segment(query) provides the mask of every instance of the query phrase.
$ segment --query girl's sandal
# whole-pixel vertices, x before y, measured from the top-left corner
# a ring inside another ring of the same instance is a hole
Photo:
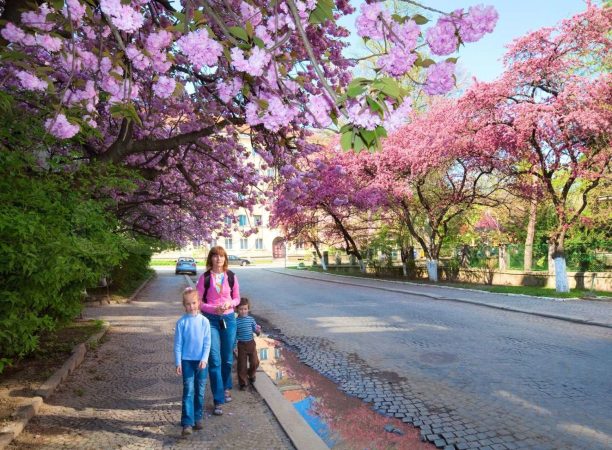
[[[223,411],[220,405],[216,405],[214,406],[213,415],[215,415],[219,416],[223,415]]]
[[[226,390],[225,393],[225,402],[228,403],[232,401],[232,399],[231,394],[229,390]]]

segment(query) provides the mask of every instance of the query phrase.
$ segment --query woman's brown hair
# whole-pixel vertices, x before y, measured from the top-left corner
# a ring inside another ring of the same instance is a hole
[[[228,268],[228,258],[227,254],[225,250],[222,246],[215,246],[210,249],[207,259],[206,266],[208,270],[212,269],[212,259],[213,255],[217,255],[224,256],[224,260],[223,269],[224,273]]]

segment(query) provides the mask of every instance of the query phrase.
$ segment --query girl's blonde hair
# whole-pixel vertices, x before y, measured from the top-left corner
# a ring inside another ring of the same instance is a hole
[[[191,287],[186,287],[188,288],[185,288],[182,295],[183,303],[185,305],[185,301],[189,298],[194,297],[198,300],[199,303],[199,298],[197,290]]]

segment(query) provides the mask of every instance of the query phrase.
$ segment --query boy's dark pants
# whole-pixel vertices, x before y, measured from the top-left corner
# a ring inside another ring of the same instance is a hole
[[[240,386],[247,386],[247,379],[254,379],[256,375],[256,371],[259,365],[259,360],[257,352],[255,340],[244,342],[238,341],[237,346],[238,350],[237,365],[237,373]],[[247,368],[247,358],[248,360],[248,371]]]

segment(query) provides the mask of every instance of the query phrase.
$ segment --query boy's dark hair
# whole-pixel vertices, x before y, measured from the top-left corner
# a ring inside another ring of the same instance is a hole
[[[239,307],[245,305],[250,308],[250,300],[246,297],[242,297],[240,298],[240,302],[238,306]]]

